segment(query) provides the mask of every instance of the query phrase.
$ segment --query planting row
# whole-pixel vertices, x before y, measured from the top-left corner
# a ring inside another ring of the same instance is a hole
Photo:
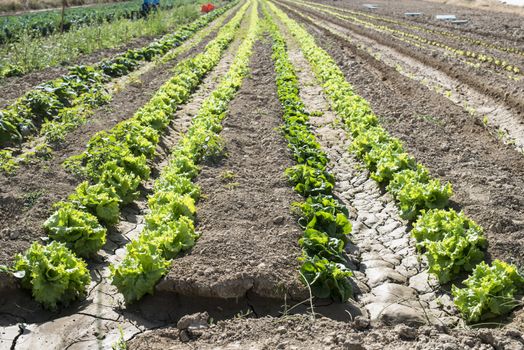
[[[348,210],[333,196],[334,176],[327,169],[328,159],[309,127],[309,115],[299,95],[299,83],[295,70],[289,59],[285,42],[276,25],[264,7],[264,12],[268,20],[268,29],[273,39],[273,58],[276,72],[277,94],[284,111],[284,125],[282,129],[297,165],[287,169],[285,172],[297,192],[305,198],[304,202],[292,204],[299,218],[299,223],[304,230],[303,237],[298,241],[303,253],[300,271],[301,280],[309,286],[313,295],[322,298],[331,297],[339,301],[345,301],[354,294],[348,278],[353,275],[347,266],[347,260],[344,254],[352,227],[348,219]]]
[[[331,6],[316,4],[305,2],[296,2],[303,6],[317,10],[347,21],[358,24],[370,29],[389,33],[409,43],[415,42],[419,44],[437,47],[446,51],[457,57],[461,57],[474,66],[478,66],[478,64],[482,64],[505,71],[514,75],[520,75],[522,72],[520,67],[507,61],[490,55],[454,47],[442,42],[428,39],[419,35],[392,28],[387,26],[378,24],[360,19],[354,15],[344,15],[339,12],[347,12],[344,10],[331,11]]]
[[[400,141],[390,136],[379,124],[368,103],[355,93],[334,61],[327,53],[316,45],[313,37],[283,12],[270,3],[271,8],[288,27],[290,31],[297,39],[317,78],[322,84],[326,96],[330,99],[332,108],[339,116],[352,140],[350,151],[365,164],[371,173],[371,177],[385,187],[397,201],[403,218],[413,222],[412,236],[417,240],[419,248],[427,257],[430,271],[443,283],[454,280],[467,272],[473,272],[464,282],[465,288],[453,287],[452,293],[457,307],[468,321],[474,322],[484,318],[505,313],[516,306],[515,294],[524,287],[524,279],[513,266],[497,260],[490,266],[482,262],[486,243],[480,227],[461,213],[457,213],[448,207],[448,200],[452,193],[451,184],[442,185],[438,179],[432,178],[427,170],[404,151]]]
[[[84,123],[94,108],[107,102],[111,97],[106,89],[107,83],[118,77],[125,76],[139,67],[140,62],[149,61],[168,52],[165,59],[174,59],[177,51],[172,49],[178,46],[237,3],[232,3],[202,17],[172,34],[167,35],[162,39],[143,48],[130,50],[111,59],[105,60],[93,66],[80,66],[72,68],[68,75],[46,83],[27,93],[5,109],[0,112],[0,145],[6,145],[19,143],[37,133],[44,138],[44,144],[40,145],[36,151],[47,153],[49,146],[62,141],[67,133],[78,126]],[[0,167],[8,171],[14,169],[17,164],[13,158],[11,151],[5,150],[0,158]],[[24,155],[23,159],[32,155]]]
[[[222,54],[234,38],[249,4],[245,4],[228,24],[221,29],[215,39],[208,44],[202,53],[181,62],[175,67],[173,78],[163,85],[150,101],[131,118],[118,124],[111,130],[98,133],[90,140],[84,153],[69,160],[68,164],[89,179],[79,185],[67,201],[56,203],[56,210],[44,224],[46,230],[52,243],[44,247],[39,243],[34,243],[25,254],[17,256],[12,271],[16,271],[15,276],[22,277],[22,286],[32,289],[34,298],[48,308],[55,308],[60,301],[68,301],[82,295],[89,280],[83,277],[80,283],[74,274],[85,269],[85,265],[78,257],[92,257],[105,243],[106,226],[115,225],[119,219],[120,207],[133,201],[139,194],[138,188],[141,182],[149,178],[150,170],[147,160],[153,158],[160,135],[173,118],[178,106],[186,101],[203,78],[218,62]],[[68,268],[69,265],[77,266],[77,269]],[[39,288],[42,284],[47,285],[46,289]],[[52,274],[45,272],[54,270]]]
[[[50,11],[11,16],[0,17],[0,45],[19,40],[21,36],[38,37],[46,36],[63,31],[68,31],[74,28],[97,25],[121,19],[137,19],[142,18],[145,14],[139,11],[140,4],[137,2],[131,5],[129,3],[123,4],[109,4],[101,6],[85,8],[78,8],[68,9],[65,13],[63,23],[60,11]],[[178,0],[168,0],[163,2],[162,9],[170,9],[179,5]]]
[[[219,135],[222,128],[221,123],[226,114],[228,106],[249,72],[249,62],[258,29],[258,19],[257,6],[252,5],[249,27],[245,38],[240,46],[233,62],[218,86],[204,101],[187,132],[172,152],[170,161],[156,181],[153,194],[148,199],[150,212],[145,219],[145,228],[138,238],[126,246],[126,255],[120,263],[111,266],[113,283],[128,303],[138,300],[147,293],[152,294],[157,281],[167,273],[173,259],[181,252],[190,249],[195,243],[197,236],[194,230],[194,222],[196,209],[195,202],[200,198],[200,188],[191,181],[199,174],[198,163],[210,159],[215,159],[223,154],[223,143]]]

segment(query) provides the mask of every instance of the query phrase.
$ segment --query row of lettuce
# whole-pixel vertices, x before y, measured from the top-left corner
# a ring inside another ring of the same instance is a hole
[[[167,273],[173,259],[181,252],[187,250],[193,246],[197,237],[194,226],[196,208],[195,203],[200,197],[200,188],[192,182],[199,172],[198,164],[204,161],[217,159],[223,155],[224,144],[219,135],[222,128],[221,123],[226,114],[229,105],[249,71],[249,61],[258,30],[258,14],[256,6],[252,6],[248,31],[228,71],[222,78],[216,89],[205,99],[184,136],[173,150],[169,164],[163,169],[154,186],[154,192],[148,199],[150,212],[145,219],[145,228],[139,237],[126,246],[126,254],[120,263],[111,265],[113,283],[128,303],[138,300],[147,293],[153,294],[154,287],[160,278]]]
[[[448,207],[448,200],[452,193],[451,184],[441,184],[439,180],[431,177],[427,169],[417,162],[403,150],[402,142],[391,136],[380,126],[367,101],[356,94],[333,59],[326,52],[316,45],[312,36],[273,4],[269,3],[270,7],[296,38],[331,104],[333,109],[341,119],[352,140],[350,149],[368,168],[372,178],[382,185],[391,193],[398,203],[402,217],[413,222],[412,236],[416,239],[419,250],[425,252],[430,270],[443,284],[461,277],[466,273],[472,273],[463,283],[463,289],[453,285],[452,292],[456,306],[468,321],[472,322],[506,313],[518,304],[515,297],[524,287],[524,277],[520,275],[515,266],[496,260],[490,265],[483,262],[486,243],[482,228],[462,213],[458,213]]]
[[[352,276],[344,252],[352,227],[348,219],[348,211],[341,202],[333,196],[334,176],[327,168],[328,158],[309,127],[309,115],[299,95],[299,82],[294,68],[289,59],[284,39],[264,7],[267,20],[267,28],[273,40],[273,58],[276,74],[277,94],[283,109],[284,124],[282,130],[297,165],[286,169],[285,173],[294,186],[294,190],[304,197],[304,202],[294,204],[294,208],[299,216],[299,222],[304,230],[303,236],[299,241],[302,251],[300,274],[303,282],[310,286],[312,292],[315,296],[344,301],[353,295],[352,285],[348,278]]]
[[[329,14],[341,19],[352,22],[370,29],[389,33],[397,37],[420,44],[434,46],[445,50],[456,56],[481,64],[506,71],[516,75],[522,74],[521,68],[514,64],[505,60],[496,57],[489,54],[461,49],[436,40],[431,40],[416,34],[407,32],[397,29],[367,21],[359,18],[354,14],[346,15],[339,12],[348,12],[343,10],[326,5],[311,3],[300,0],[296,2],[301,6],[305,6],[309,8]],[[331,10],[336,8],[336,11]]]
[[[99,132],[89,141],[85,152],[70,159],[69,165],[89,179],[79,185],[69,199],[55,204],[55,211],[44,224],[50,243],[44,246],[36,242],[23,254],[18,254],[10,271],[22,279],[22,286],[32,289],[33,297],[47,308],[54,309],[58,303],[65,303],[84,295],[86,287],[90,280],[86,265],[82,259],[94,256],[105,244],[107,227],[118,223],[121,207],[137,199],[141,182],[149,178],[151,170],[148,160],[153,158],[162,133],[174,117],[178,106],[185,102],[210,70],[217,65],[223,54],[234,38],[249,4],[245,3],[202,52],[179,63],[174,69],[174,74],[134,116],[118,124],[112,130]],[[188,142],[198,139],[200,149],[206,149],[207,143],[201,129],[194,127],[194,137],[188,138],[179,150],[188,158],[171,161],[169,168],[155,184],[155,193],[149,200],[152,212],[147,218],[147,228],[143,235],[149,243],[156,242],[166,258],[178,250],[187,248],[195,237],[190,219],[175,218],[177,206],[190,218],[194,212],[194,201],[199,191],[187,181],[194,172],[190,162],[195,160],[197,148]],[[132,270],[128,263],[140,263],[141,269],[153,265],[155,256],[139,250],[142,239],[129,245],[128,253],[121,266],[113,270],[114,282],[120,289],[124,286]],[[127,300],[133,300],[129,293],[139,293],[125,288],[123,292]],[[211,122],[205,118],[201,118],[206,126]],[[216,107],[210,103],[208,110]],[[189,151],[194,151],[194,156],[189,156]],[[140,280],[135,287],[140,288]],[[231,77],[234,84],[239,83]]]
[[[124,76],[137,69],[141,62],[148,61],[165,54],[191,37],[199,30],[206,26],[213,20],[235,5],[235,1],[212,12],[202,16],[191,23],[141,48],[131,49],[110,59],[106,59],[92,66],[79,66],[71,68],[67,75],[45,83],[28,92],[0,112],[0,146],[11,145],[19,143],[38,132],[51,144],[62,141],[67,132],[84,122],[89,111],[95,106],[99,106],[107,102],[111,98],[106,89],[106,84],[113,79]]]

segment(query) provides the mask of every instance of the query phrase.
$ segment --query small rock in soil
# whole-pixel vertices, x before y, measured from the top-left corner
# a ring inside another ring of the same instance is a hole
[[[176,327],[180,330],[184,330],[188,329],[191,330],[207,328],[209,327],[208,323],[209,315],[206,311],[202,313],[197,313],[190,315],[184,315],[178,322]]]
[[[190,340],[190,338],[188,332],[185,330],[181,330],[179,336],[181,341],[184,342],[189,342]]]
[[[395,330],[398,334],[401,339],[406,340],[412,340],[416,339],[417,335],[417,332],[415,328],[406,325],[400,324],[395,327]]]
[[[275,218],[274,217],[273,223],[277,225],[279,225],[283,223],[285,218],[283,216],[279,216]]]
[[[370,324],[370,320],[367,318],[363,316],[356,316],[353,322],[353,327],[358,330],[363,330],[368,328]]]

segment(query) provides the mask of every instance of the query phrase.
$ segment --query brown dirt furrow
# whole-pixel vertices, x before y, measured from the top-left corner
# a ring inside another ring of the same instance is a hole
[[[356,17],[366,22],[372,23],[376,25],[385,26],[411,35],[412,34],[422,37],[428,40],[439,42],[448,45],[457,49],[468,50],[474,52],[478,52],[498,58],[502,60],[506,60],[512,64],[522,63],[523,57],[518,54],[500,50],[487,46],[485,47],[477,45],[467,40],[462,40],[466,37],[473,40],[475,36],[471,34],[464,36],[464,32],[460,37],[453,37],[441,34],[442,29],[434,29],[436,28],[417,25],[416,27],[405,23],[393,23],[388,20],[395,18],[386,18],[382,19],[367,17],[368,13],[360,11],[356,11]],[[503,42],[499,39],[498,42],[489,44],[496,46],[502,46],[511,48],[518,44],[514,42]],[[335,12],[341,15],[350,16],[353,15],[339,8],[340,9],[330,9],[330,11]],[[425,29],[430,29],[429,31]]]
[[[425,326],[417,329],[407,326],[367,328],[350,323],[337,321],[326,318],[312,318],[309,314],[277,318],[273,317],[253,318],[236,318],[210,325],[209,328],[194,331],[165,328],[140,334],[127,344],[129,350],[165,349],[178,350],[198,349],[202,350],[219,349],[248,349],[252,350],[275,349],[296,349],[329,350],[349,349],[362,350],[411,350],[457,349],[472,350],[497,348],[504,349],[521,349],[523,342],[521,334],[515,331],[489,330],[451,330],[435,326]]]
[[[302,7],[300,8],[295,4],[284,0],[280,2],[294,9],[299,13],[317,17],[343,27],[360,35],[367,37],[380,44],[388,46],[423,63],[441,71],[447,75],[453,77],[461,82],[470,86],[479,92],[489,96],[511,108],[524,119],[524,81],[517,82],[510,80],[503,76],[482,68],[475,68],[463,63],[459,59],[434,50],[430,52],[416,47],[399,40],[392,36],[356,25],[328,14]],[[288,12],[290,10],[283,8]]]
[[[521,252],[524,247],[524,215],[522,209],[524,202],[524,160],[521,154],[493,139],[480,123],[450,101],[401,75],[393,69],[353,49],[344,43],[308,23],[306,27],[315,37],[318,43],[333,56],[358,94],[368,100],[376,114],[380,116],[382,125],[393,135],[401,139],[404,143],[408,152],[416,157],[418,161],[427,166],[435,176],[452,183],[454,187],[453,203],[484,227],[489,241],[488,253],[490,258],[499,258],[520,264],[524,263]]]
[[[22,251],[33,241],[43,235],[42,224],[52,212],[52,203],[65,199],[82,180],[66,172],[62,166],[63,161],[73,155],[81,153],[92,136],[97,132],[110,129],[119,122],[132,117],[137,110],[148,102],[161,85],[167,81],[173,74],[171,69],[180,61],[201,51],[206,44],[217,34],[215,30],[199,44],[166,64],[157,66],[140,76],[138,80],[120,92],[114,95],[110,103],[99,109],[89,118],[86,124],[68,134],[65,140],[50,160],[44,160],[22,167],[13,175],[0,175],[0,182],[0,224],[2,228],[0,232],[0,241],[3,249],[0,253],[0,264],[5,264],[10,262],[16,252]]]
[[[172,270],[156,289],[194,297],[241,298],[250,292],[257,296],[284,299],[286,295],[295,299],[304,297],[304,289],[297,277],[299,250],[297,242],[301,231],[289,211],[290,203],[301,199],[294,192],[284,177],[283,171],[293,164],[284,140],[276,129],[280,125],[282,112],[277,99],[270,45],[266,42],[257,43],[250,65],[253,76],[246,78],[237,96],[232,102],[221,134],[226,146],[226,157],[214,163],[204,164],[197,180],[204,196],[197,208],[198,226],[201,235],[194,249],[187,255],[175,260]]]

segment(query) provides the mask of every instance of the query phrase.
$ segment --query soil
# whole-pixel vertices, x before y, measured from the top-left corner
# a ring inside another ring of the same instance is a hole
[[[431,67],[386,45],[382,45],[366,37],[357,34],[339,25],[318,19],[317,23],[328,29],[354,49],[369,53],[376,61],[381,61],[401,74],[437,92],[467,110],[469,114],[482,120],[486,127],[491,128],[494,136],[500,138],[500,131],[504,133],[502,137],[503,141],[514,146],[517,150],[524,151],[524,122],[520,116],[502,102],[480,93],[471,87],[437,69]]]
[[[3,229],[0,234],[0,240],[3,249],[0,253],[0,264],[7,264],[12,261],[15,254],[24,250],[35,240],[44,235],[42,228],[42,224],[52,212],[52,205],[57,202],[66,198],[82,180],[67,173],[61,165],[68,157],[81,153],[89,140],[96,132],[110,129],[119,122],[129,118],[153,96],[160,86],[172,76],[171,68],[175,66],[177,62],[202,51],[203,47],[215,36],[216,30],[195,47],[180,55],[176,59],[147,71],[144,75],[140,76],[138,81],[113,96],[112,100],[105,106],[95,111],[86,124],[68,134],[65,140],[54,153],[52,159],[23,166],[13,175],[0,175],[0,184],[2,191],[0,195],[0,222]]]
[[[358,322],[352,323],[336,321],[328,318],[313,319],[307,315],[297,315],[277,318],[272,317],[252,318],[238,318],[218,322],[205,329],[185,329],[169,328],[156,330],[141,334],[127,344],[129,350],[162,349],[183,350],[190,349],[251,349],[255,350],[270,349],[319,349],[384,350],[413,349],[427,350],[442,349],[522,349],[524,342],[521,333],[509,330],[504,331],[483,329],[478,331],[464,330],[450,330],[441,327],[427,326],[415,328],[404,325],[393,327],[382,327],[368,328]]]
[[[498,12],[482,9],[475,9],[458,6],[454,6],[451,2],[456,0],[447,1],[444,5],[435,2],[443,0],[427,1],[407,0],[391,2],[386,0],[373,1],[373,4],[377,4],[379,8],[373,11],[380,15],[393,16],[406,21],[424,25],[428,23],[446,30],[455,32],[462,35],[467,34],[479,35],[497,40],[505,40],[516,41],[522,48],[522,41],[524,33],[522,31],[522,17],[524,13],[524,9],[515,7],[511,7],[511,13],[505,12]],[[455,24],[437,21],[434,16],[439,14],[452,14],[456,15],[458,19],[467,19],[468,23],[459,25]],[[355,9],[360,11],[365,10],[360,3],[354,3],[347,1],[343,1],[342,6]],[[407,12],[422,12],[424,16],[420,17],[407,18],[403,14]],[[340,6],[340,1],[328,0],[333,6]]]
[[[243,298],[248,292],[261,297],[288,298],[302,300],[306,295],[305,289],[297,279],[298,259],[301,253],[297,243],[302,231],[289,211],[291,203],[301,199],[293,191],[284,176],[284,170],[293,164],[285,141],[277,129],[280,124],[282,112],[277,99],[270,44],[265,41],[255,45],[256,49],[251,62],[251,76],[245,80],[237,96],[232,102],[221,134],[226,146],[226,156],[214,163],[205,164],[196,182],[202,189],[204,196],[197,208],[198,221],[197,230],[202,233],[194,249],[186,256],[176,259],[172,270],[159,285],[157,289],[195,297]]]
[[[512,1],[486,0],[428,0],[426,1],[452,5],[460,7],[464,7],[476,9],[480,9],[486,11],[491,11],[507,13],[513,14],[524,15],[524,8],[507,3]]]

